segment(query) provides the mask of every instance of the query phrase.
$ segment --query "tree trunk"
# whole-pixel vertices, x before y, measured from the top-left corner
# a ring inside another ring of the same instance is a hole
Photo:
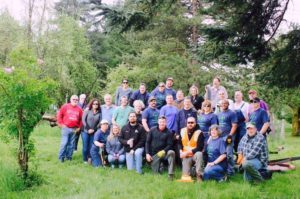
[[[299,119],[300,107],[293,107],[292,110],[292,136],[299,136],[300,134],[300,123]]]
[[[28,140],[24,134],[22,127],[23,117],[23,110],[21,109],[19,110],[18,111],[18,123],[17,127],[19,135],[19,141],[18,158],[18,162],[24,179],[26,179],[28,176],[28,152],[27,148]]]

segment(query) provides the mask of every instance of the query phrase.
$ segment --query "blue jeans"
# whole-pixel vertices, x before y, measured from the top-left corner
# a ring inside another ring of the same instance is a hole
[[[235,164],[234,160],[233,149],[234,145],[235,135],[232,136],[232,140],[231,144],[226,144],[226,151],[227,155],[226,153],[227,159],[227,175],[231,176],[234,175],[235,171],[234,168]],[[225,136],[224,135],[223,139],[226,143],[226,140],[227,136]]]
[[[108,157],[108,162],[111,164],[124,164],[125,162],[125,155],[119,155],[119,157],[117,160],[113,155],[109,154]]]
[[[73,151],[74,149],[74,145],[73,145],[75,138],[74,129],[72,128],[65,127],[61,129],[61,142],[58,159],[61,161],[64,161],[65,158],[69,160],[73,159],[72,158]]]
[[[206,166],[204,170],[203,179],[204,180],[216,180],[218,181],[224,178],[225,171],[224,168],[217,164],[217,165],[210,166]]]
[[[262,181],[263,179],[258,170],[261,169],[262,169],[262,165],[260,161],[256,158],[251,160],[246,160],[242,165],[242,166],[244,170],[244,180],[247,181],[251,181],[255,180],[258,181]]]
[[[102,163],[101,158],[99,152],[99,147],[97,147],[93,146],[90,151],[90,153],[92,161],[92,165],[95,167],[97,167],[102,166]]]
[[[82,131],[81,134],[83,147],[82,150],[83,161],[88,161],[88,158],[91,157],[90,154],[90,150],[92,146],[94,138],[94,133],[92,134],[88,134],[86,131]]]
[[[144,157],[142,157],[144,149],[145,148],[137,148],[134,153],[135,154],[126,153],[126,161],[127,169],[130,170],[136,169],[137,172],[141,174],[142,172],[142,158]]]

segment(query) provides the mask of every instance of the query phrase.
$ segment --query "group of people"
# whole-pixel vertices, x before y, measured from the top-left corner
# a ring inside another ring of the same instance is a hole
[[[71,96],[70,102],[63,105],[57,113],[57,122],[61,130],[61,144],[59,152],[59,161],[72,160],[73,151],[77,149],[79,135],[81,135],[83,144],[82,151],[83,163],[90,163],[95,167],[101,167],[107,160],[112,168],[126,166],[128,170],[135,170],[139,175],[143,173],[142,168],[144,159],[148,162],[155,173],[161,173],[164,167],[168,166],[168,176],[171,181],[174,177],[174,171],[175,165],[182,167],[182,179],[192,180],[191,176],[195,175],[197,181],[208,180],[224,181],[230,176],[235,175],[235,167],[234,150],[238,153],[237,163],[244,169],[244,179],[250,181],[260,181],[264,180],[262,173],[267,169],[268,154],[266,136],[270,128],[269,119],[269,111],[266,102],[257,97],[257,92],[253,90],[248,91],[250,103],[245,102],[241,91],[235,91],[234,100],[228,99],[227,89],[221,85],[221,78],[215,77],[211,85],[205,86],[205,93],[203,97],[199,94],[198,86],[192,85],[189,90],[189,95],[185,97],[182,90],[174,91],[173,86],[174,80],[170,77],[164,82],[160,82],[156,88],[149,94],[145,84],[141,83],[138,90],[134,91],[129,87],[127,79],[123,79],[121,86],[116,89],[114,106],[111,94],[104,95],[104,104],[100,105],[100,100],[94,98],[86,105],[86,95],[82,94],[79,98],[75,95]]]

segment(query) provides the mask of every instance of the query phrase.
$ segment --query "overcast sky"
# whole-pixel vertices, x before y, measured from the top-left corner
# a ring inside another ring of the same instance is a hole
[[[21,21],[26,15],[26,11],[25,2],[28,2],[28,0],[0,0],[0,10],[7,9],[16,19]],[[290,23],[296,23],[300,24],[300,0],[290,0],[289,6],[284,18],[287,21],[281,23],[280,31],[284,31],[285,32],[287,30]],[[103,3],[111,4],[117,1],[118,0],[102,0]],[[59,1],[57,0],[47,0],[47,2],[51,7],[51,4],[55,1]],[[36,0],[36,2],[43,2],[43,0]]]

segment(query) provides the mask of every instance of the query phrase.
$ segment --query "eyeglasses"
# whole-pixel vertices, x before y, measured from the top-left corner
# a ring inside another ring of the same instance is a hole
[[[187,124],[194,124],[196,122],[187,122]]]
[[[72,101],[78,101],[78,99],[72,99]]]
[[[97,103],[93,103],[93,105],[100,105]]]
[[[158,86],[161,87],[166,87],[164,85],[160,85],[162,86]]]
[[[124,84],[128,84],[128,82],[121,82]]]

